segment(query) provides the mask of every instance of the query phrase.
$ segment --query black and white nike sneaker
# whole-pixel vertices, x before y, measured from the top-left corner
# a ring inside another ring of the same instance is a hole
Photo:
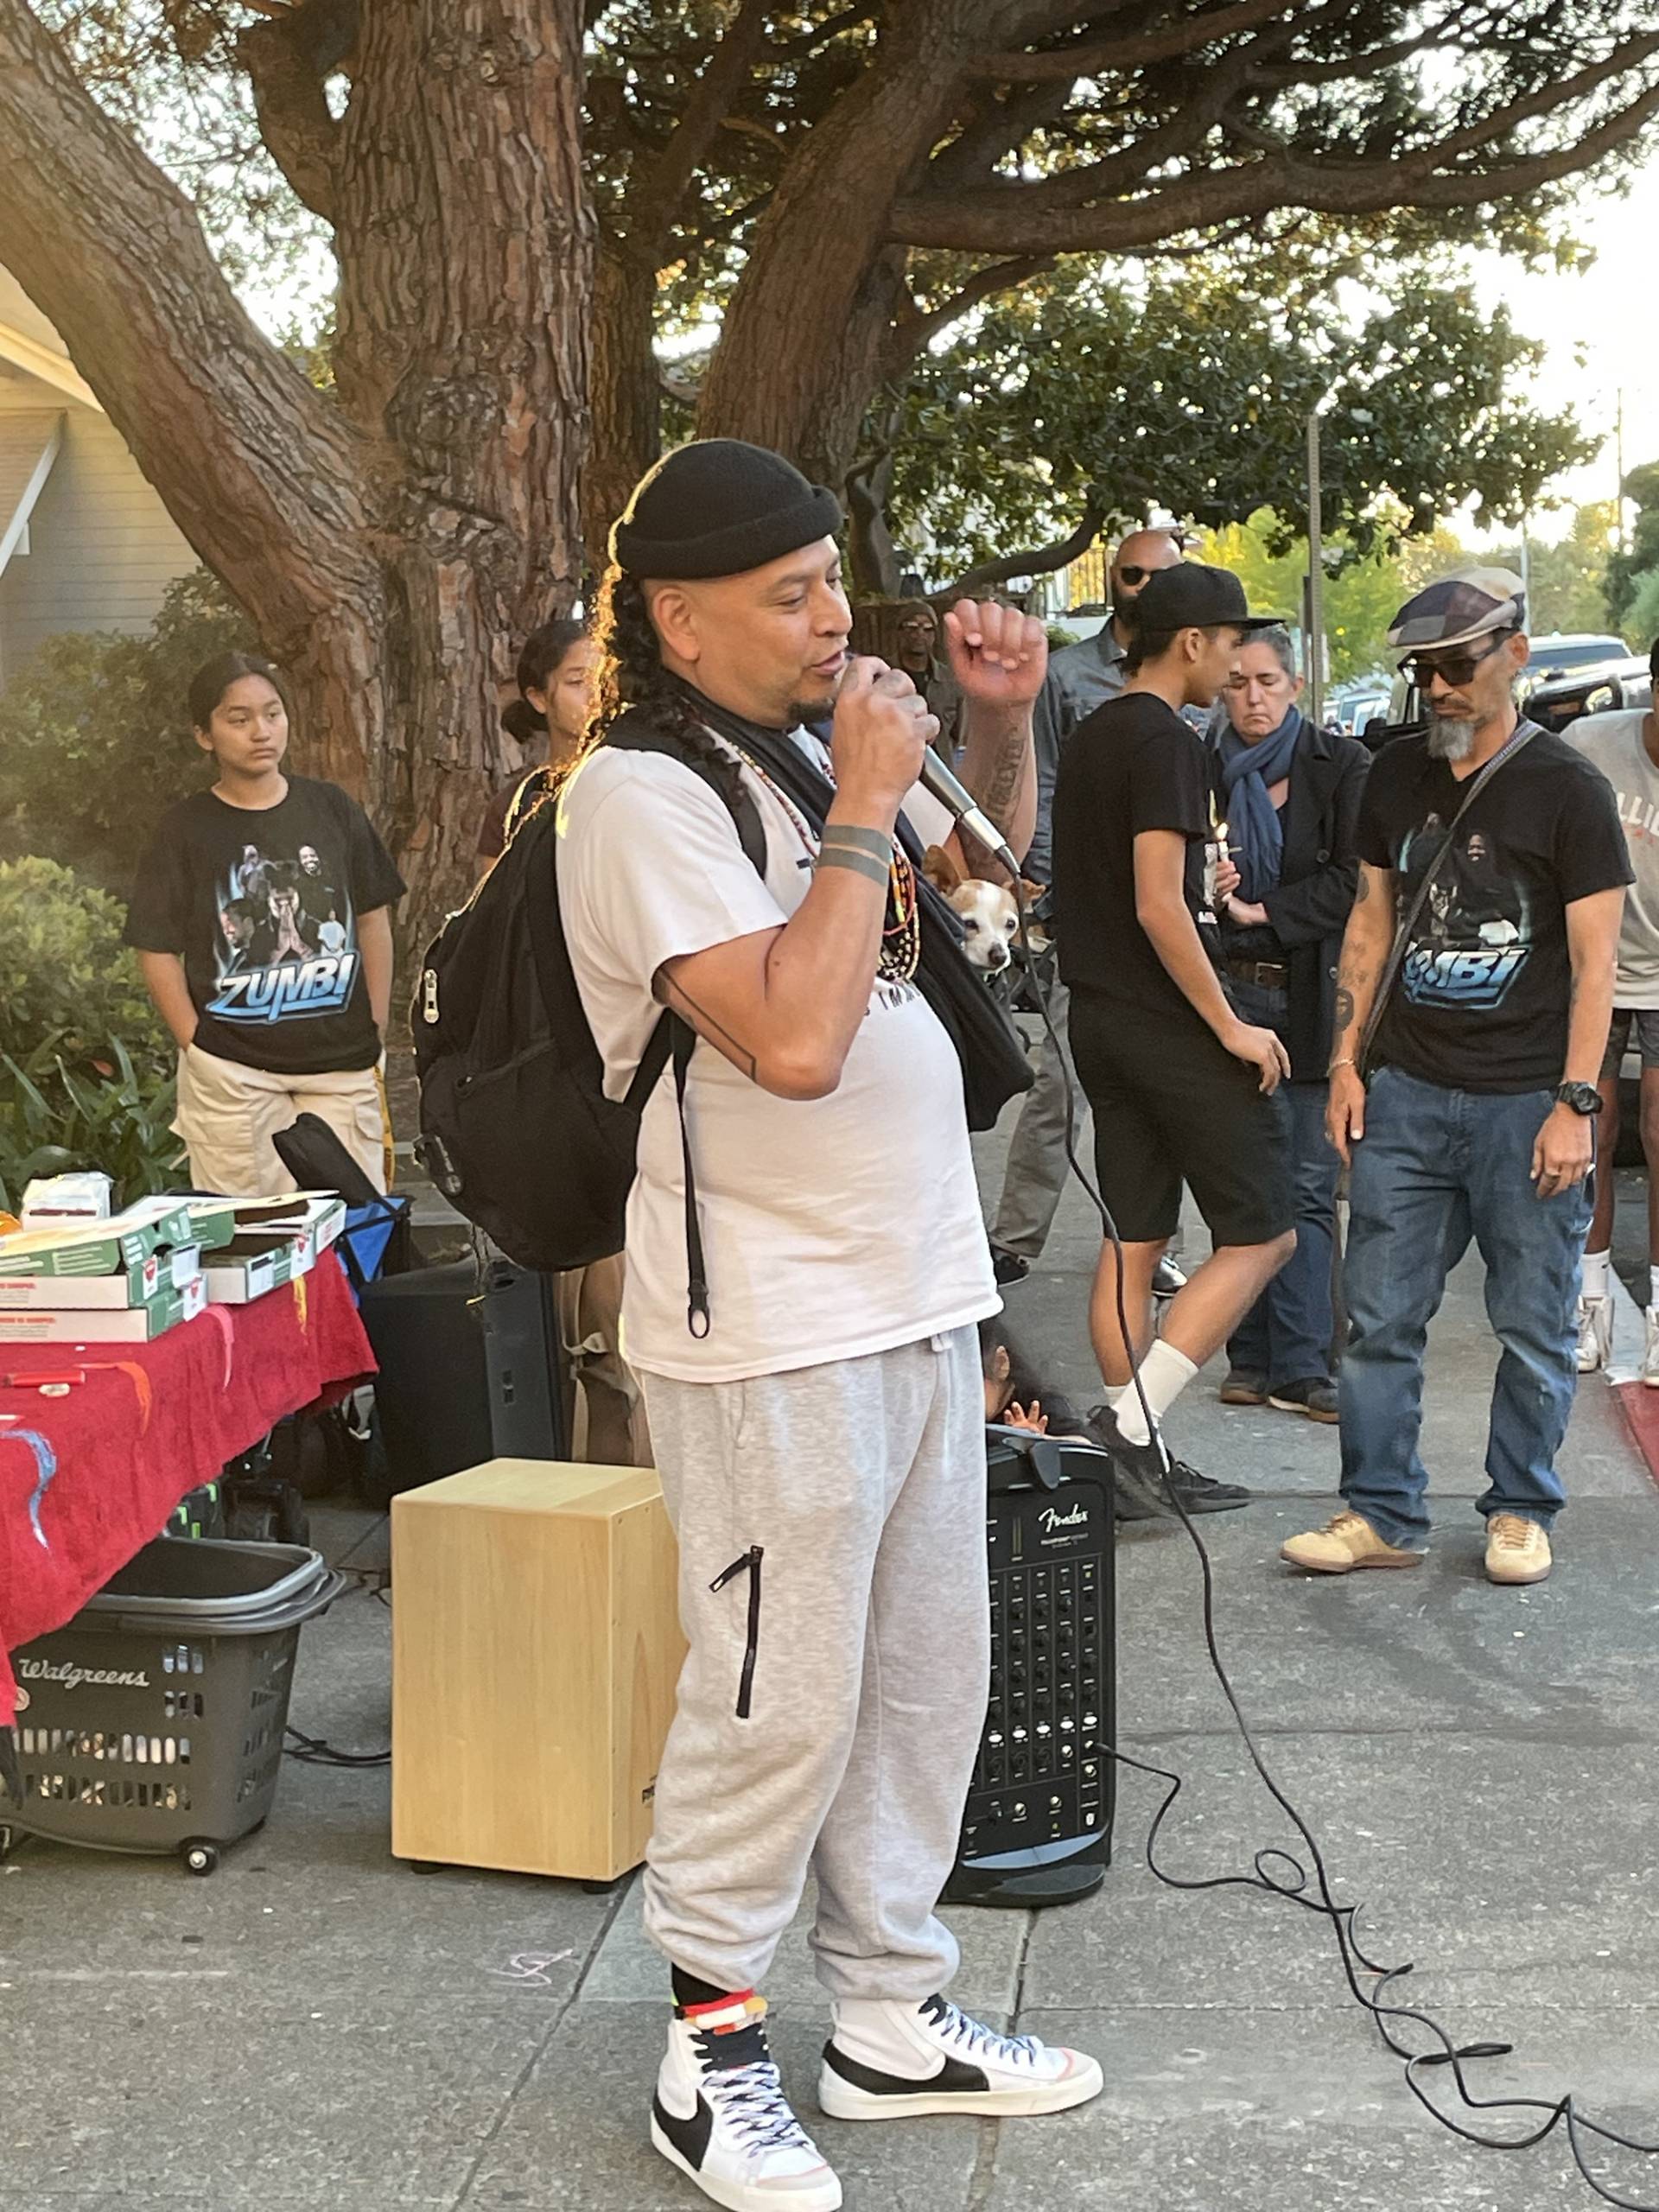
[[[831,2118],[846,2120],[883,2120],[954,2113],[1012,2116],[1058,2112],[1090,2101],[1103,2088],[1102,2070],[1095,2059],[1065,2048],[1046,2046],[1033,2036],[1006,2037],[969,2018],[937,1993],[918,2005],[891,2000],[855,2000],[836,2005],[834,2031],[824,2049],[819,2088],[819,2106]]]
[[[765,2001],[747,1992],[717,2005],[675,2012],[652,2111],[650,2137],[656,2148],[713,2202],[734,2212],[837,2212],[843,2201],[840,2182],[800,2125],[785,2097],[765,2036]]]

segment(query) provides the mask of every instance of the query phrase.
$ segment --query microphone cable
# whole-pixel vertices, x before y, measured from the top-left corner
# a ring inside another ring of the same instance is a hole
[[[1255,1773],[1306,1847],[1306,1862],[1277,1845],[1255,1852],[1250,1872],[1182,1878],[1167,1871],[1156,1855],[1160,1835],[1185,1783],[1182,1776],[1129,1755],[1113,1744],[1103,1746],[1117,1764],[1169,1785],[1147,1832],[1147,1864],[1159,1883],[1181,1892],[1245,1888],[1297,1906],[1327,1922],[1335,1936],[1344,1977],[1354,2001],[1368,2014],[1388,2050],[1404,2063],[1405,2084],[1427,2112],[1453,2135],[1474,2146],[1492,2151],[1526,2151],[1562,2128],[1578,2171],[1592,2193],[1619,2212],[1659,2212],[1659,2199],[1622,2196],[1592,2173],[1586,2152],[1603,2146],[1659,2158],[1659,2143],[1637,2139],[1582,2113],[1570,2092],[1554,2101],[1516,2094],[1489,2098],[1474,2094],[1465,2069],[1469,2062],[1509,2056],[1512,2044],[1486,2041],[1459,2045],[1432,2014],[1392,1999],[1394,1986],[1415,1969],[1412,1961],[1388,1967],[1370,1957],[1357,1932],[1363,1901],[1341,1904],[1333,1894],[1326,1860],[1310,1824],[1268,1768],[1223,1658],[1215,1619],[1214,1564],[1171,1476],[1171,1456],[1141,1381],[1141,1360],[1125,1306],[1123,1244],[1110,1210],[1077,1154],[1077,1092],[1070,1058],[1056,1030],[1031,944],[1025,886],[1015,868],[1011,886],[1019,916],[1019,941],[1047,1044],[1055,1055],[1065,1091],[1065,1150],[1068,1166],[1095,1207],[1116,1261],[1116,1315],[1139,1406],[1159,1452],[1165,1494],[1198,1555],[1201,1573],[1203,1630],[1208,1657]],[[1464,2111],[1472,2114],[1505,2113],[1529,2115],[1525,2133],[1510,2136],[1481,2133],[1438,2106],[1421,2077],[1435,2068],[1449,2069]],[[1408,2023],[1431,2038],[1432,2048],[1415,2051],[1397,2038],[1395,2030]],[[1373,1992],[1361,1986],[1360,1974],[1376,1977]]]

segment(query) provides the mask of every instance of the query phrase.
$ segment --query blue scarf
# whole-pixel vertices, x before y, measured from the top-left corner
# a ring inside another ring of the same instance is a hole
[[[1268,797],[1268,786],[1287,777],[1307,719],[1294,706],[1276,730],[1257,742],[1247,743],[1229,723],[1220,734],[1219,752],[1230,852],[1240,871],[1239,899],[1247,903],[1258,903],[1279,885],[1283,851],[1283,828],[1280,815]]]

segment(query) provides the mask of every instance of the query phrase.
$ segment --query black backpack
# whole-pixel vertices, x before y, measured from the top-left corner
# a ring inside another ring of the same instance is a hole
[[[410,1017],[420,1085],[420,1135],[414,1150],[440,1192],[522,1267],[557,1272],[583,1267],[620,1251],[641,1115],[671,1054],[682,1102],[695,1033],[676,1015],[663,1014],[623,1100],[605,1096],[603,1064],[579,995],[558,910],[556,798],[548,798],[521,812],[500,861],[429,944],[423,962]],[[614,728],[606,742],[668,753],[705,779],[731,811],[746,857],[763,872],[766,849],[760,817],[747,791],[721,779],[698,751],[634,721]],[[707,1330],[707,1302],[689,1155],[686,1165],[692,1328]]]

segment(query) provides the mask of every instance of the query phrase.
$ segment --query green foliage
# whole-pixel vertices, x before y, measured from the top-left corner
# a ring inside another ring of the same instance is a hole
[[[1659,568],[1654,568],[1632,578],[1632,594],[1620,626],[1634,652],[1649,654],[1656,640],[1659,640]]]
[[[1529,543],[1527,569],[1529,578],[1529,627],[1535,636],[1568,632],[1599,632],[1606,628],[1605,586],[1616,522],[1615,505],[1610,501],[1579,506],[1568,532],[1555,544]],[[1517,542],[1498,546],[1483,558],[1519,572],[1522,567],[1521,544]]]
[[[1605,593],[1606,609],[1613,627],[1630,634],[1635,616],[1635,603],[1641,580],[1659,567],[1659,461],[1634,468],[1626,474],[1623,487],[1624,497],[1636,504],[1637,511],[1628,550],[1614,553],[1608,563]]]
[[[1385,663],[1387,628],[1408,592],[1397,558],[1378,544],[1361,557],[1349,559],[1327,576],[1323,599],[1331,680],[1334,684],[1371,673]],[[1204,535],[1200,557],[1236,572],[1254,609],[1284,614],[1294,628],[1301,627],[1302,581],[1307,564],[1306,539],[1295,539],[1284,548],[1283,528],[1277,517],[1264,509],[1247,522]]]
[[[71,632],[48,640],[0,697],[0,859],[29,852],[49,854],[99,885],[125,893],[147,837],[165,808],[204,782],[203,759],[190,733],[184,700],[195,668],[219,652],[257,645],[247,623],[206,569],[175,581],[150,632],[143,637]]]
[[[0,1204],[16,1205],[30,1176],[94,1166],[110,1173],[124,1202],[166,1186],[175,1177],[181,1146],[168,1127],[175,1108],[172,1046],[143,990],[136,957],[122,944],[120,902],[51,860],[31,856],[0,864],[0,971],[9,981],[0,1007]]]
[[[1353,323],[1330,291],[1291,302],[1249,285],[1240,265],[1217,258],[1130,283],[1078,264],[1003,297],[917,365],[901,403],[893,503],[899,533],[937,550],[929,563],[941,581],[995,554],[1065,536],[1094,486],[1104,492],[1116,524],[1144,520],[1154,506],[1216,530],[1269,508],[1279,520],[1279,552],[1306,526],[1306,421],[1325,394],[1322,443],[1327,534],[1344,539],[1352,558],[1421,532],[1472,498],[1478,519],[1516,518],[1541,499],[1549,480],[1589,451],[1573,418],[1539,412],[1522,395],[1541,349],[1517,336],[1505,313],[1481,310],[1467,288],[1409,270],[1396,278],[1392,302]]]

